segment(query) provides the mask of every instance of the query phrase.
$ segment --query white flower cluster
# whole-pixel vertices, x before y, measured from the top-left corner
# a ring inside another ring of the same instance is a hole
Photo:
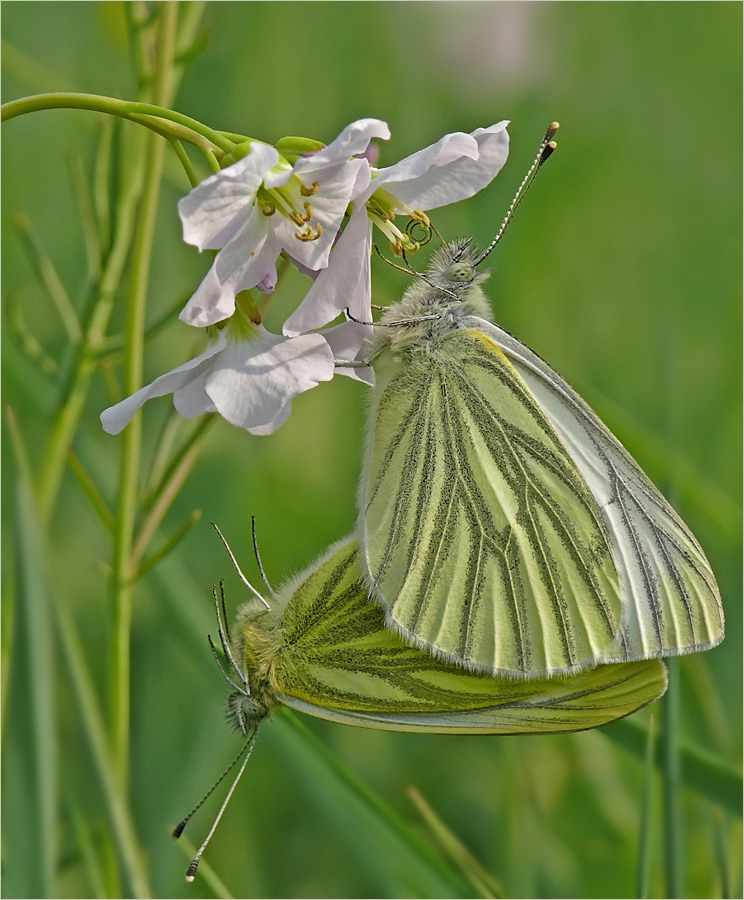
[[[469,133],[455,133],[387,168],[373,168],[365,157],[371,140],[391,137],[385,122],[365,118],[349,125],[331,144],[290,164],[274,147],[252,141],[246,155],[199,184],[178,204],[185,240],[201,249],[219,250],[210,270],[179,316],[194,327],[219,326],[205,353],[165,374],[100,415],[106,432],[119,433],[148,399],[172,393],[175,408],[187,418],[211,411],[255,434],[270,434],[287,419],[293,397],[340,373],[372,382],[371,369],[334,367],[334,359],[363,359],[362,348],[371,335],[371,308],[371,258],[373,224],[404,247],[406,238],[392,223],[397,212],[410,216],[470,197],[487,185],[502,168],[508,153],[507,121]],[[300,304],[284,323],[282,336],[270,333],[258,322],[254,304],[241,303],[241,292],[254,289],[270,294],[277,282],[276,263],[281,253],[315,280]],[[324,328],[348,308],[352,319],[330,328]]]

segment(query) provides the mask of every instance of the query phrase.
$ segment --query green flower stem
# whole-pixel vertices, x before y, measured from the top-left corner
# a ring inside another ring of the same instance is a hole
[[[122,436],[122,452],[114,544],[113,577],[114,601],[114,642],[112,658],[111,705],[112,715],[112,749],[115,769],[121,789],[127,789],[129,761],[130,686],[130,643],[133,599],[132,570],[133,538],[139,489],[139,471],[141,448],[141,419],[137,415]],[[124,393],[133,394],[142,385],[143,369],[146,301],[164,158],[165,145],[154,135],[149,135],[145,167],[145,179],[132,251],[131,277],[126,305]],[[170,69],[174,53],[177,18],[177,3],[161,5],[156,82],[158,99],[167,97],[170,89]]]
[[[51,109],[82,109],[104,113],[135,121],[162,134],[189,141],[203,150],[216,149],[223,153],[228,153],[236,146],[220,132],[210,128],[194,119],[163,106],[137,101],[127,101],[101,95],[71,92],[57,92],[29,96],[3,104],[0,119],[4,121],[33,112]]]

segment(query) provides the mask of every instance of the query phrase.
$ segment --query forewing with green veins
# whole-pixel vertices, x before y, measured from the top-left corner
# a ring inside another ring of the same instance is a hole
[[[400,635],[386,627],[384,610],[369,597],[362,578],[356,540],[332,548],[313,570],[296,582],[288,597],[279,599],[280,634],[275,641],[270,677],[278,702],[315,716],[344,723],[387,730],[453,733],[527,734],[568,732],[601,726],[645,706],[663,694],[666,686],[665,665],[657,660],[599,667],[566,677],[519,680],[471,672],[404,641]]]

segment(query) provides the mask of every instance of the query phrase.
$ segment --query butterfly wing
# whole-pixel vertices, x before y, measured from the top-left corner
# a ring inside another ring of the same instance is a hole
[[[620,630],[615,640],[602,654],[603,661],[621,661],[707,650],[720,642],[724,634],[724,618],[720,595],[709,563],[692,533],[624,448],[577,393],[534,352],[498,326],[475,318],[472,323],[508,357],[580,470],[601,512],[619,578],[623,611]]]
[[[333,549],[292,594],[283,615],[281,639],[271,677],[283,704],[319,717],[374,728],[409,731],[515,734],[568,732],[599,726],[632,712],[659,697],[666,687],[665,668],[659,660],[598,667],[567,678],[518,680],[494,677],[485,673],[473,673],[404,642],[399,635],[386,627],[384,609],[370,600],[361,576],[355,541]]]
[[[597,663],[619,630],[621,610],[618,584],[603,520],[583,477],[551,425],[509,360],[494,343],[473,329],[451,332],[425,348],[405,354],[384,353],[375,366],[377,384],[361,490],[362,563],[371,591],[388,610],[389,620],[406,637],[475,669],[527,677],[572,672]]]

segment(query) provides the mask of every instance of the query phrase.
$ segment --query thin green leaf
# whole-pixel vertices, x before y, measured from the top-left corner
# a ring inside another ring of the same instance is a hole
[[[139,579],[170,553],[181,541],[194,525],[198,523],[202,518],[202,514],[201,510],[194,510],[182,525],[149,557],[143,560],[133,579],[135,580]]]
[[[52,261],[36,235],[29,220],[24,214],[17,213],[10,218],[18,232],[24,249],[34,272],[58,313],[70,341],[74,344],[79,342],[82,334],[79,320],[68,293]]]
[[[8,323],[12,335],[20,349],[24,354],[38,369],[45,376],[53,375],[60,369],[54,358],[49,355],[33,333],[25,320],[23,312],[23,303],[20,294],[14,292],[8,298],[6,304]]]
[[[97,282],[100,277],[102,255],[90,187],[85,173],[81,156],[78,152],[71,152],[69,159],[69,168],[75,196],[77,201],[86,248],[86,254],[88,265],[88,278],[91,283]]]
[[[98,489],[94,481],[72,449],[68,453],[68,459],[71,470],[76,477],[81,488],[95,510],[103,524],[109,532],[113,532],[115,525],[115,518],[108,505]]]
[[[448,857],[469,883],[480,898],[505,898],[504,891],[488,871],[439,817],[415,787],[408,787],[408,794],[431,832]]]
[[[55,896],[57,797],[54,655],[48,589],[41,538],[34,511],[30,478],[22,473],[17,485],[16,518],[19,599],[17,636],[19,641],[12,692],[15,715],[13,730],[13,745],[31,748],[28,758],[20,762],[16,774],[23,773],[27,782],[23,786],[13,777],[5,782],[7,788],[14,783],[9,793],[23,791],[26,815],[23,821],[14,816],[13,826],[4,833],[15,849],[7,851],[6,870],[13,880],[16,896],[41,897]]]

